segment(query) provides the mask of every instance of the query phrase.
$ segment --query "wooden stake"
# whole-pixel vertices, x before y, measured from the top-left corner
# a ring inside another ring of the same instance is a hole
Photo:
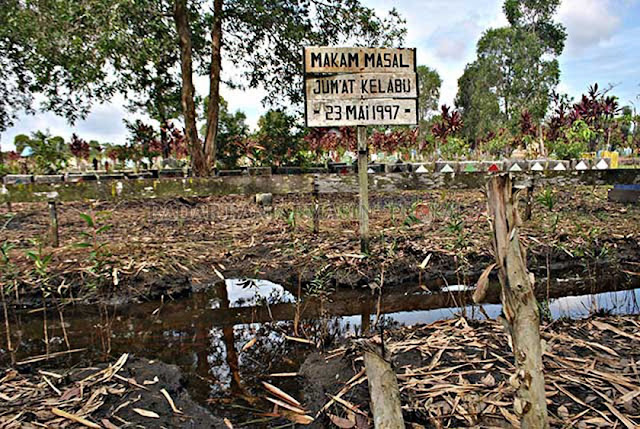
[[[319,231],[319,216],[320,218],[319,209],[319,176],[316,174],[313,181],[313,200],[314,205],[313,220],[313,233],[318,235]]]
[[[529,185],[527,185],[526,192],[525,207],[524,216],[524,220],[527,221],[531,219],[532,213],[532,201],[534,189],[535,185],[533,179]]]
[[[368,187],[368,157],[367,134],[365,126],[357,126],[358,158],[359,197],[359,213],[360,235],[361,252],[365,254],[369,252],[369,216]]]
[[[510,381],[518,390],[514,405],[516,413],[521,417],[522,429],[542,429],[549,428],[542,359],[542,349],[540,335],[540,320],[537,303],[534,295],[533,276],[527,272],[525,251],[519,242],[518,232],[521,222],[513,196],[512,181],[509,173],[490,178],[488,185],[488,212],[492,220],[493,243],[502,291],[502,301],[506,327],[512,339],[517,371]]]
[[[55,201],[49,201],[48,204],[49,208],[50,220],[50,231],[51,243],[53,247],[58,247],[59,245],[58,225],[57,210],[57,205]]]
[[[377,429],[404,429],[405,427],[402,412],[399,389],[396,375],[388,361],[384,359],[381,347],[371,341],[366,341],[366,344],[362,344],[363,348],[364,359],[371,403],[371,408],[374,419],[374,427]]]

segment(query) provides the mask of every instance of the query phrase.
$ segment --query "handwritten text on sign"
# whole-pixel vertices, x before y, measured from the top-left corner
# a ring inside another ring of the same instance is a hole
[[[332,76],[307,78],[305,83],[307,100],[362,98],[417,98],[416,73],[360,73],[358,74],[341,74]]]
[[[374,48],[345,48],[323,47],[308,47],[304,49],[305,61],[305,73],[332,73],[377,72],[381,73],[390,72],[415,72],[415,49]]]
[[[359,125],[376,125],[380,124],[397,125],[415,124],[417,111],[417,99],[381,99],[359,100],[353,100],[326,100],[308,101],[307,112],[307,126],[312,127],[344,126]]]
[[[304,49],[306,116],[307,126],[315,127],[383,125],[417,125],[417,100],[418,94],[415,55],[415,49],[309,47]]]

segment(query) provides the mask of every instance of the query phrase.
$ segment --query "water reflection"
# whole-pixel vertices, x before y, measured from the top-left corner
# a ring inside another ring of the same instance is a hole
[[[447,292],[430,292],[414,285],[391,289],[380,298],[367,290],[339,290],[332,294],[302,295],[300,300],[282,286],[259,280],[228,280],[214,285],[205,292],[197,293],[188,298],[162,304],[154,303],[99,308],[84,306],[68,307],[63,316],[71,348],[87,347],[88,353],[67,358],[63,365],[112,358],[126,352],[180,366],[186,376],[192,395],[202,403],[231,395],[250,399],[253,387],[261,376],[276,372],[297,372],[299,365],[313,346],[287,340],[286,336],[305,337],[317,344],[331,346],[336,338],[368,330],[376,318],[385,326],[414,325],[453,317],[463,312],[468,317],[481,317],[477,307],[471,306],[468,288],[461,286],[449,288]],[[596,310],[606,310],[615,313],[639,313],[640,289],[553,299],[549,306],[552,317],[583,317]],[[18,344],[17,359],[44,353],[42,314],[21,314],[13,333]],[[49,348],[51,352],[65,350],[61,321],[52,320],[50,315],[48,323]],[[487,298],[494,303],[483,306],[489,317],[496,318],[501,311],[495,286]],[[555,293],[570,293],[571,289],[564,284]],[[297,388],[295,379],[291,379],[288,391],[295,392]],[[3,363],[7,363],[7,354],[3,352]]]

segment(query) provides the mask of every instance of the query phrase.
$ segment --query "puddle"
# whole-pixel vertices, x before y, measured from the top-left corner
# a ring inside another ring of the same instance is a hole
[[[368,290],[339,290],[334,293],[316,293],[297,299],[298,294],[265,280],[226,280],[188,298],[160,304],[156,302],[110,307],[82,306],[70,307],[64,310],[64,329],[56,309],[47,309],[47,321],[51,352],[65,350],[64,333],[69,338],[71,348],[87,347],[87,352],[81,355],[69,356],[50,365],[90,364],[100,360],[107,360],[126,352],[176,365],[183,371],[193,398],[202,403],[213,400],[214,412],[221,413],[222,402],[215,402],[215,398],[242,393],[244,388],[254,386],[261,377],[273,373],[295,372],[314,346],[290,341],[285,336],[307,337],[324,347],[330,347],[346,335],[361,333],[375,322],[377,305],[381,308],[380,322],[385,326],[416,325],[454,317],[464,311],[467,317],[483,318],[476,307],[464,304],[472,301],[465,285],[450,286],[445,293],[431,293],[415,285],[386,291],[381,302]],[[549,306],[552,317],[584,317],[594,310],[605,310],[615,314],[640,314],[640,288],[621,291],[554,298]],[[37,311],[29,313],[19,312],[13,322],[14,343],[19,338],[18,359],[45,353],[43,338],[43,312]],[[577,294],[588,289],[583,282],[560,282],[562,292]],[[495,318],[502,312],[495,293],[491,303],[483,307],[490,317]],[[298,391],[296,377],[281,381],[291,394]],[[616,288],[638,286],[598,283],[601,287]],[[3,350],[1,360],[8,360],[7,353]]]

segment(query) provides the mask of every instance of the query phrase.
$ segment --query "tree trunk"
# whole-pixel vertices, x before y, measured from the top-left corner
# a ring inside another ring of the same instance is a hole
[[[520,416],[523,429],[534,428],[549,428],[546,402],[542,358],[542,351],[539,328],[540,322],[538,307],[533,291],[533,276],[527,272],[525,253],[519,242],[518,229],[521,223],[513,196],[511,177],[507,173],[490,179],[488,186],[488,212],[492,219],[493,244],[502,290],[502,304],[508,330],[511,335],[516,364],[518,370],[511,380],[518,388],[515,404],[516,413]]]
[[[162,119],[160,127],[160,136],[162,151],[162,156],[165,160],[169,158],[171,149],[170,146],[167,131],[168,122],[166,119]]]
[[[205,176],[209,174],[210,168],[205,159],[202,145],[199,139],[196,122],[196,112],[194,98],[195,88],[194,90],[192,71],[192,44],[187,9],[186,4],[186,0],[176,0],[174,7],[174,19],[179,38],[181,69],[182,86],[181,101],[185,125],[185,136],[190,149],[192,167],[194,175],[201,176]]]
[[[363,344],[363,350],[365,366],[371,402],[371,408],[374,419],[374,427],[377,429],[405,429],[401,405],[400,394],[397,381],[397,377],[390,364],[383,356],[382,349],[377,345],[370,342],[367,344]]]
[[[216,154],[216,139],[218,130],[220,93],[219,93],[221,69],[222,22],[223,4],[223,0],[214,0],[214,16],[211,34],[212,46],[212,52],[210,70],[210,82],[209,99],[207,109],[207,128],[204,146],[204,153],[205,161],[211,168],[215,166]]]

